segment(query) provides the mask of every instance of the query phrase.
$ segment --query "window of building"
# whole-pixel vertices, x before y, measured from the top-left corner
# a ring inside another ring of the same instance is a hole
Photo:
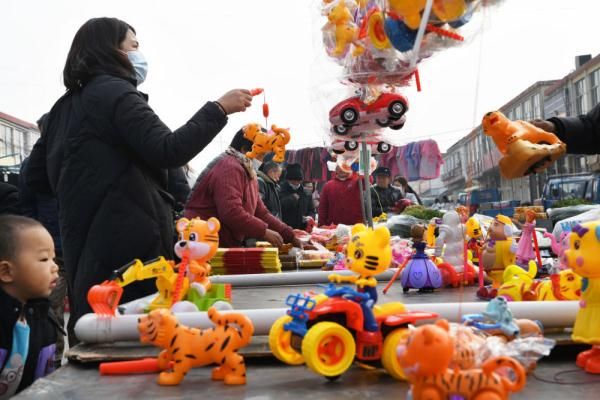
[[[590,74],[590,84],[591,102],[590,107],[593,107],[600,102],[600,69],[597,69]]]
[[[525,101],[523,105],[523,119],[526,120],[531,120],[533,117],[532,107],[532,103],[529,99]]]
[[[514,112],[513,110],[509,111],[508,116],[508,117],[510,120],[514,120]]]
[[[517,120],[522,120],[523,118],[522,106],[520,105],[519,105],[515,108],[514,113],[514,119]]]
[[[565,87],[564,90],[564,99],[566,115],[568,116],[572,115],[571,108],[571,103],[570,92],[568,87]]]
[[[532,97],[533,107],[533,119],[540,119],[542,118],[542,114],[540,98],[540,94],[538,93]]]
[[[578,116],[587,112],[586,91],[585,79],[581,79],[575,82],[575,110]]]
[[[6,135],[6,127],[1,125],[0,126],[0,157],[2,157],[6,155],[6,142],[7,144]]]

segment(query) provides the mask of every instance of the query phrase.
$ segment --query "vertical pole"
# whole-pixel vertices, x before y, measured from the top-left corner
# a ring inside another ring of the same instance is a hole
[[[370,163],[366,133],[362,132],[361,135],[362,142],[361,145],[361,157],[363,161],[364,171],[364,182],[365,204],[367,226],[373,227],[372,211],[371,196],[371,187],[369,178],[370,176]]]

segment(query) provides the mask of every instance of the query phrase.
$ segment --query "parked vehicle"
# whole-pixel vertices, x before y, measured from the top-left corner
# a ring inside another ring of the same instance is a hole
[[[548,177],[543,190],[542,195],[541,202],[545,209],[551,208],[559,201],[573,199],[581,199],[591,203],[600,204],[600,172],[563,175],[556,175]]]

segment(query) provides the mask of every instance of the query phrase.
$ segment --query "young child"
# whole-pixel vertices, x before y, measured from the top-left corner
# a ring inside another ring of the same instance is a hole
[[[0,400],[6,399],[27,387],[35,380],[51,372],[54,368],[54,357],[57,338],[57,328],[62,331],[49,311],[49,302],[48,298],[58,279],[58,268],[54,261],[54,246],[52,238],[46,229],[37,221],[24,217],[8,215],[0,217]]]

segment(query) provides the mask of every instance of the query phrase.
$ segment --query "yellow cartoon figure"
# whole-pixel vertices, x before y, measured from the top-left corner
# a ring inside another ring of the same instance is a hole
[[[251,151],[247,152],[246,156],[252,159],[260,155],[263,155],[269,152],[274,152],[273,162],[282,163],[285,159],[285,145],[289,143],[290,139],[290,134],[289,129],[280,128],[275,125],[271,125],[271,131],[264,133],[260,124],[253,123],[247,125],[243,128],[244,136],[247,139],[253,142],[253,145]]]
[[[342,0],[330,10],[328,17],[329,23],[335,26],[335,47],[331,54],[335,57],[339,57],[345,54],[350,44],[354,44],[355,48],[353,52],[354,57],[364,53],[364,48],[358,41],[358,27],[354,24],[352,14],[346,5],[344,0]]]
[[[589,373],[600,374],[600,220],[581,224],[574,227],[569,237],[569,248],[565,252],[568,266],[576,273],[583,277],[580,306],[573,329],[572,339],[577,342],[592,344],[592,348],[579,354],[577,358],[577,365]]]

